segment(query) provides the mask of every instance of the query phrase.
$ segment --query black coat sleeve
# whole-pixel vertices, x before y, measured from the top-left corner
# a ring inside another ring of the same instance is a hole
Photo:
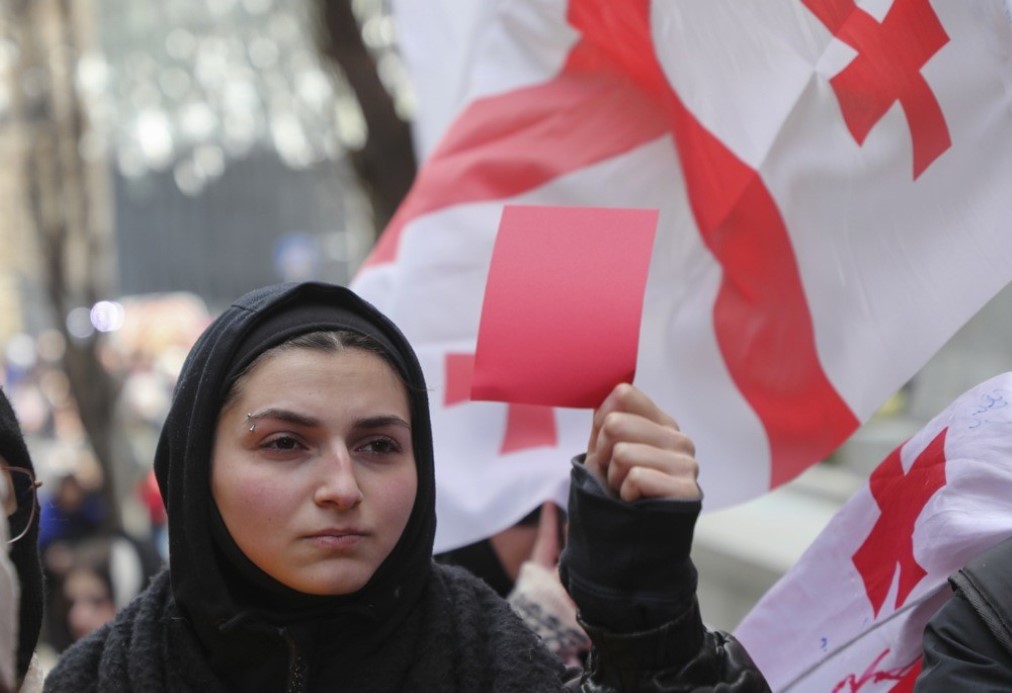
[[[581,691],[630,691],[673,692],[713,690],[717,687],[727,692],[768,691],[769,687],[741,644],[728,634],[707,631],[702,622],[696,597],[697,573],[690,556],[695,521],[701,509],[701,501],[640,500],[629,504],[607,493],[577,458],[574,462],[569,503],[569,535],[560,563],[560,577],[578,608],[580,620],[594,644],[580,683]]]
[[[917,693],[962,691],[989,692],[1008,691],[1012,680],[1012,657],[1006,649],[1000,645],[975,609],[961,592],[957,592],[928,623],[924,637],[924,656],[922,670],[914,687]]]
[[[1009,691],[1012,678],[1012,596],[1009,589],[1012,572],[1012,539],[1006,539],[974,559],[949,580],[956,594],[932,618],[925,629],[923,666],[915,687],[915,691]]]

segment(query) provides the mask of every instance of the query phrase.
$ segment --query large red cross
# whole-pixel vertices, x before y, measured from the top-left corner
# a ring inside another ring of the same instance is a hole
[[[915,179],[952,145],[947,124],[937,99],[920,71],[923,67],[950,39],[928,0],[895,0],[881,24],[858,6],[854,0],[802,0],[805,4],[836,37],[857,51],[858,55],[847,67],[830,80],[839,101],[845,122],[855,140],[861,145],[873,127],[898,100],[902,107],[910,130],[913,148],[913,170]]]
[[[930,499],[946,482],[944,447],[947,429],[943,429],[916,459],[908,472],[904,473],[898,447],[870,476],[871,492],[881,512],[871,532],[852,559],[864,582],[867,595],[877,617],[885,601],[897,570],[900,572],[896,608],[901,606],[926,573],[913,555],[913,534],[916,521]]]
[[[500,448],[500,455],[532,448],[557,445],[558,439],[554,411],[552,407],[511,403],[507,405],[507,418],[504,436]],[[450,406],[470,401],[471,383],[474,365],[474,354],[448,353],[445,358],[445,387],[444,406]]]

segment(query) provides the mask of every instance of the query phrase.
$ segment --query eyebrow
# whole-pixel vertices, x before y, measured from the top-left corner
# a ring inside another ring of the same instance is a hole
[[[320,424],[319,420],[312,417],[306,416],[290,410],[279,408],[270,408],[257,413],[247,415],[246,421],[258,421],[264,419],[276,419],[304,426],[316,426]]]
[[[381,428],[393,425],[402,427],[410,431],[411,427],[408,422],[398,416],[392,415],[386,416],[379,416],[363,419],[356,422],[356,427],[369,429],[376,428]]]
[[[246,421],[257,421],[268,418],[275,419],[307,427],[319,426],[322,422],[318,419],[289,410],[281,408],[270,408],[248,416]],[[356,428],[373,429],[394,425],[411,430],[410,424],[399,416],[393,415],[382,415],[362,419],[355,422]]]

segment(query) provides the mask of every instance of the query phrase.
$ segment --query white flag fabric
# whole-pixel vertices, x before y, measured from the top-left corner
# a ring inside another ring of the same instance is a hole
[[[926,622],[951,594],[946,579],[984,551],[1012,535],[1012,373],[1004,373],[969,390],[877,466],[864,488],[846,503],[790,571],[757,604],[735,631],[775,691],[833,692],[910,690],[920,668],[922,635]]]
[[[421,116],[433,115],[432,137],[450,109],[458,112],[420,170],[414,187],[352,285],[400,324],[418,350],[430,384],[439,481],[437,550],[485,537],[513,522],[546,498],[563,496],[569,457],[585,448],[590,412],[466,402],[488,264],[504,204],[615,206],[661,210],[644,306],[636,383],[672,415],[695,441],[709,510],[762,494],[824,458],[915,373],[952,334],[1012,278],[1012,195],[1012,26],[1003,0],[793,0],[669,2],[594,0],[510,0],[472,10],[443,38],[451,64],[443,87],[427,105],[424,87],[436,74],[440,36],[413,37],[413,31],[438,31],[424,2],[397,6],[408,66],[418,65]]]

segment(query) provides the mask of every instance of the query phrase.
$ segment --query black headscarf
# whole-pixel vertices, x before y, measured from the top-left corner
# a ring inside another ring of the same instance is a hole
[[[435,527],[435,488],[428,402],[421,369],[404,336],[387,318],[346,288],[319,283],[280,285],[254,291],[237,300],[209,326],[194,346],[183,367],[156,453],[155,472],[168,511],[172,589],[176,602],[208,646],[245,617],[278,625],[340,623],[342,615],[354,615],[358,638],[380,637],[398,624],[420,594],[429,575]],[[277,582],[246,559],[225,528],[211,495],[210,478],[214,433],[223,401],[234,380],[263,352],[301,334],[327,330],[350,330],[372,338],[385,348],[406,383],[412,419],[413,445],[418,480],[415,504],[400,540],[366,585],[352,595],[316,596],[299,593]]]
[[[20,587],[18,651],[16,661],[19,678],[23,678],[27,672],[40,634],[43,612],[43,578],[38,548],[39,516],[37,511],[27,533],[11,547],[10,558],[16,569]],[[10,467],[20,467],[35,471],[18,422],[11,405],[0,389],[0,453]]]

